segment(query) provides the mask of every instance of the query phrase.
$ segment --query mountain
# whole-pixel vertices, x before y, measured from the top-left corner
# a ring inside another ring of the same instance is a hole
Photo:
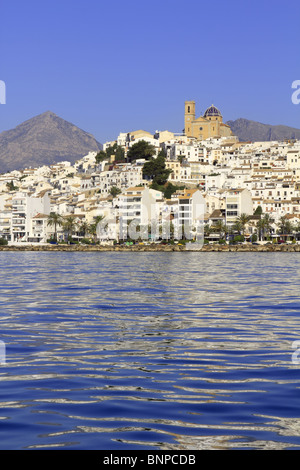
[[[13,129],[0,133],[0,173],[11,171],[15,169],[20,169],[48,165],[61,161],[69,161],[72,163],[86,155],[91,151],[98,151],[102,149],[102,145],[90,134],[80,129],[70,122],[66,121],[49,110],[24,122]]]
[[[272,141],[276,140],[281,141],[287,139],[300,139],[300,130],[298,129],[282,125],[270,125],[261,123],[254,121],[249,120],[242,118],[240,118],[234,121],[229,121],[225,123],[229,125],[234,135],[238,136],[240,141]]]

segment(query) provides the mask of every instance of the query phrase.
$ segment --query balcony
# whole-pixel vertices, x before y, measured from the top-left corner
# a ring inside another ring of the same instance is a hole
[[[12,225],[25,225],[26,221],[26,219],[22,218],[18,219],[12,219]]]
[[[122,205],[120,208],[120,209],[125,211],[130,210],[136,210],[136,209],[140,210],[141,206],[140,204],[134,204],[132,205]]]

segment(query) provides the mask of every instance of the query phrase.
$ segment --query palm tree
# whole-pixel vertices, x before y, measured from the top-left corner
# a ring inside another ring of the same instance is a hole
[[[71,237],[77,226],[77,224],[75,219],[74,216],[66,216],[63,223],[63,228],[64,230],[67,234],[67,240],[69,240],[70,235]]]
[[[232,225],[232,230],[236,232],[240,235],[243,230],[243,228],[242,224],[239,220],[235,220],[237,221]]]
[[[88,234],[89,228],[89,224],[85,221],[83,221],[79,227],[80,232],[84,234],[84,237],[86,237],[87,232]]]
[[[220,239],[226,239],[226,236],[229,232],[229,227],[221,220],[219,220],[215,223],[214,228],[220,235]]]
[[[268,236],[269,235],[270,235],[272,229],[271,225],[272,221],[269,214],[267,212],[263,217],[263,223],[264,229]]]
[[[258,220],[257,224],[256,225],[258,233],[258,239],[261,241],[265,234],[265,221],[263,217],[262,219]]]
[[[289,234],[293,231],[292,224],[288,219],[287,216],[281,216],[279,222],[279,233],[282,234]]]
[[[204,236],[209,236],[212,231],[212,230],[209,224],[205,224],[204,227]]]
[[[57,227],[62,225],[63,221],[63,219],[61,215],[57,213],[53,212],[50,212],[50,213],[47,220],[47,225],[49,226],[53,226],[54,224],[54,238],[57,242]]]
[[[237,218],[237,222],[239,222],[241,229],[242,235],[244,235],[246,226],[249,221],[250,216],[244,213],[240,213],[242,214]]]
[[[257,235],[257,222],[256,220],[252,220],[250,221],[249,222],[249,227],[251,227],[251,232],[250,230],[251,236],[251,240],[253,240],[253,236]]]
[[[256,225],[258,232],[259,236],[259,240],[260,240],[264,239],[265,235],[270,235],[270,234],[272,230],[272,220],[269,214],[266,213],[260,220],[259,219]]]
[[[94,217],[94,222],[90,224],[88,230],[90,234],[94,237],[94,241],[96,244],[97,238],[97,227],[100,222],[104,219],[104,216],[101,215],[99,216]]]

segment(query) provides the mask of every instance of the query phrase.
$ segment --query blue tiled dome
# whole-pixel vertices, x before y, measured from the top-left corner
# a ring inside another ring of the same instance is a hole
[[[205,111],[204,116],[205,117],[218,116],[222,117],[221,112],[213,105],[212,105]]]

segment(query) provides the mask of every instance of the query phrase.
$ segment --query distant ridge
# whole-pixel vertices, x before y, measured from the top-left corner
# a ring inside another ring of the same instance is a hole
[[[274,141],[291,140],[300,140],[300,129],[292,128],[287,126],[281,125],[270,125],[261,123],[254,121],[249,120],[242,118],[232,121],[227,121],[226,124],[229,125],[234,135],[238,137],[240,141]]]
[[[13,129],[0,133],[0,173],[2,173],[14,170],[53,164],[56,162],[67,160],[73,163],[91,151],[98,151],[102,149],[102,145],[90,134],[80,129],[73,124],[61,118],[51,111],[47,111],[24,122]]]

